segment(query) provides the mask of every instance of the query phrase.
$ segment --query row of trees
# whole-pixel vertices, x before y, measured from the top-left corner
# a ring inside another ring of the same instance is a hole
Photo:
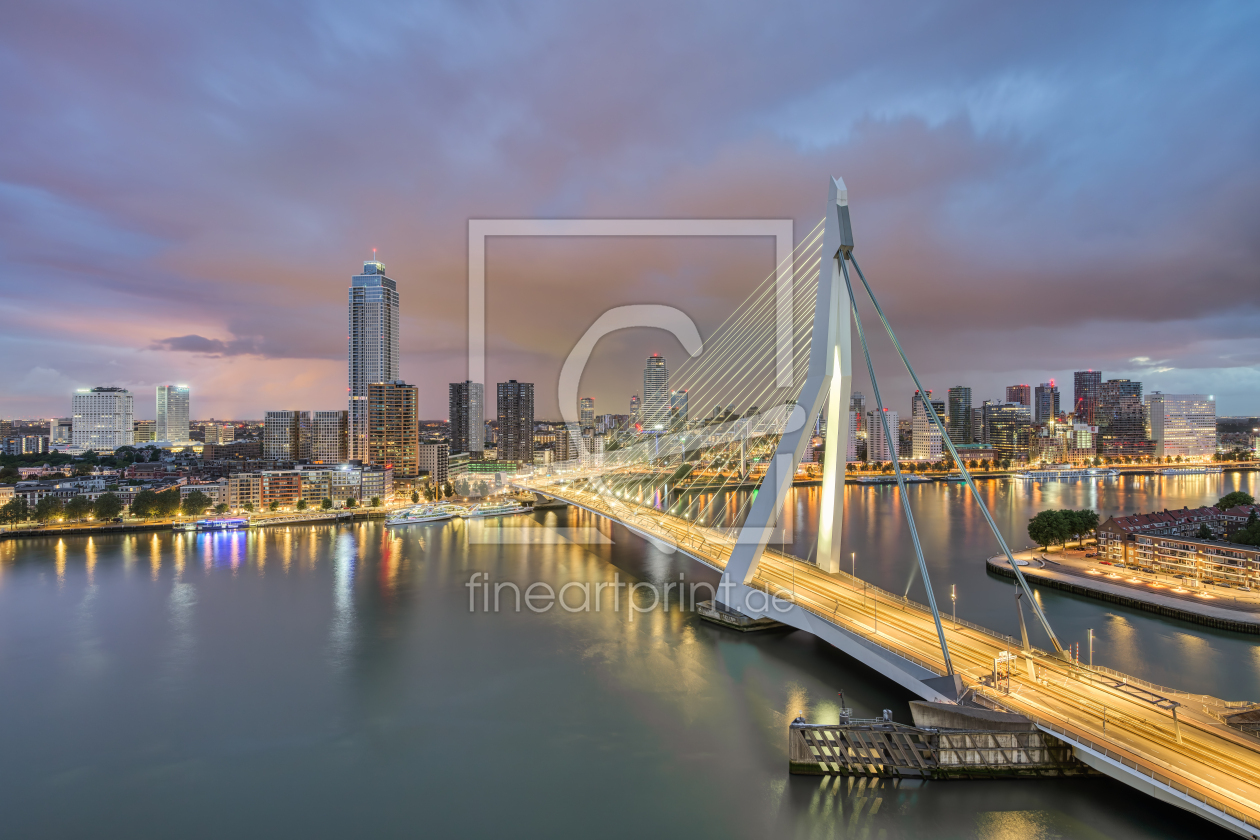
[[[83,496],[76,496],[64,502],[58,498],[49,496],[42,499],[34,506],[29,505],[24,497],[16,497],[0,508],[0,524],[14,524],[32,520],[42,523],[54,521],[59,519],[80,520],[91,518],[102,521],[116,518],[124,511],[124,504],[116,494],[105,493],[94,502]]]
[[[946,472],[954,469],[954,463],[952,459],[935,462],[900,462],[901,472],[912,474],[918,472]],[[853,462],[848,465],[847,470],[854,472],[876,472],[889,473],[893,472],[892,462]],[[1011,463],[1009,459],[995,459],[991,462],[987,459],[967,461],[967,467],[971,470],[980,470],[989,471],[995,469],[1010,470]]]
[[[1048,547],[1055,544],[1064,545],[1070,539],[1083,540],[1084,536],[1094,531],[1098,526],[1100,519],[1096,511],[1085,509],[1079,510],[1064,509],[1041,511],[1028,522],[1028,536],[1037,544],[1043,547]]]

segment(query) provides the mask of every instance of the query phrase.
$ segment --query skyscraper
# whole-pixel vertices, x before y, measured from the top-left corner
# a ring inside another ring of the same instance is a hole
[[[274,460],[302,460],[311,458],[311,428],[310,411],[283,410],[266,412],[263,433],[263,458]]]
[[[1059,391],[1052,378],[1049,383],[1043,383],[1037,386],[1035,390],[1033,405],[1033,422],[1045,424],[1058,418],[1060,408],[1060,396]]]
[[[942,447],[940,430],[932,420],[927,411],[921,394],[916,390],[912,403],[912,452],[911,457],[917,460],[940,460]],[[933,401],[933,408],[939,408],[938,415],[945,413],[942,401]],[[931,401],[931,393],[930,389],[926,393],[927,400]]]
[[[630,399],[630,424],[633,428],[635,424],[640,422],[641,406],[640,396],[636,395],[632,395]]]
[[[685,388],[670,392],[670,428],[679,428],[686,424],[688,417],[688,392]]]
[[[418,450],[418,388],[399,379],[386,382],[372,383],[368,387],[368,463],[385,467],[392,467],[395,478],[416,478],[419,473]]]
[[[483,402],[483,384],[469,381],[458,383],[451,383],[449,395],[450,447],[451,454],[470,453],[476,458],[480,458],[484,450],[485,430]]]
[[[1012,403],[1031,407],[1032,401],[1032,397],[1031,386],[1026,384],[1007,386],[1006,391],[1006,403]]]
[[[1024,450],[1027,431],[1032,422],[1031,409],[1026,405],[1015,403],[996,405],[987,403],[984,407],[985,419],[989,445],[996,449],[1001,457],[1013,461],[1017,460]]]
[[[1141,383],[1125,379],[1105,381],[1101,387],[1098,409],[1096,413],[1096,424],[1099,430],[1098,439],[1098,454],[1110,457],[1124,456],[1128,457],[1154,454],[1154,446],[1147,436]]]
[[[851,431],[859,440],[864,439],[867,432],[867,426],[866,405],[864,395],[860,392],[852,392],[850,396],[850,402],[849,409],[857,423],[856,427]]]
[[[972,427],[971,388],[963,386],[953,386],[948,391],[948,423],[947,430],[951,441],[955,444],[969,444],[973,442]]]
[[[117,387],[98,387],[90,389],[79,389],[72,398],[72,445],[100,452],[111,452],[120,447],[134,445],[133,409],[133,395],[125,389]]]
[[[644,391],[642,407],[642,423],[644,431],[651,432],[665,431],[669,421],[669,405],[668,370],[665,358],[654,353],[647,361],[644,372]]]
[[[399,300],[396,282],[386,276],[384,263],[365,260],[362,274],[353,276],[348,293],[349,306],[348,355],[349,397],[349,453],[351,459],[368,461],[368,389],[370,384],[393,381],[399,378],[398,358]]]
[[[316,462],[327,464],[338,464],[348,460],[348,411],[344,410],[314,411],[312,421],[312,434],[311,459]]]
[[[510,379],[507,383],[497,383],[497,410],[499,437],[498,459],[527,464],[533,464],[534,394],[534,384],[522,383]],[[590,400],[592,413],[591,424],[593,429],[593,400]]]
[[[1102,371],[1087,370],[1074,372],[1074,411],[1076,422],[1092,425],[1096,423],[1095,415],[1097,410],[1101,393]]]
[[[876,411],[867,412],[867,461],[874,463],[891,462],[897,455],[899,428],[898,412],[884,409],[891,440],[885,435],[885,431]]]
[[[594,419],[595,403],[593,398],[585,397],[580,399],[580,425],[582,429],[594,428]],[[500,389],[502,388],[502,384],[500,384]]]
[[[1205,457],[1216,453],[1216,406],[1213,396],[1198,394],[1164,394],[1157,391],[1149,395],[1147,399],[1150,433],[1155,455],[1162,457]]]
[[[156,389],[156,440],[162,441],[181,442],[189,440],[190,394],[188,385],[159,385]]]

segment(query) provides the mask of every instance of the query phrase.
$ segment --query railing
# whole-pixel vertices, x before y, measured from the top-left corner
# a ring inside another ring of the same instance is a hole
[[[1122,754],[1039,716],[1023,710],[1016,710],[981,692],[979,685],[972,687],[975,699],[995,710],[1021,715],[1031,720],[1040,727],[1051,732],[1065,740],[1080,745],[1148,778],[1155,782],[1255,828],[1260,828],[1260,819],[1221,800],[1206,795]]]

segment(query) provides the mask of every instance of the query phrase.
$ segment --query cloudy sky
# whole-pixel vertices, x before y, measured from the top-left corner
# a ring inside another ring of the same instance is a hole
[[[828,175],[843,175],[850,189],[859,254],[929,388],[970,385],[978,402],[1014,382],[1070,381],[1074,368],[1143,380],[1148,391],[1214,393],[1220,414],[1260,413],[1260,6],[1254,3],[770,3],[220,2],[47,2],[6,4],[0,29],[0,417],[67,415],[74,387],[121,384],[137,392],[137,416],[152,417],[154,384],[190,383],[195,417],[260,417],[266,409],[344,407],[346,286],[375,246],[402,293],[402,377],[420,385],[425,416],[445,417],[447,383],[465,378],[467,231],[469,218],[792,218],[800,236],[822,217]],[[489,379],[536,381],[540,416],[557,416],[555,386],[564,354],[608,306],[665,302],[687,311],[707,335],[774,267],[772,239],[490,241],[487,268]],[[674,339],[644,330],[603,340],[581,386],[602,411],[624,412],[650,351],[682,359]],[[906,411],[910,389],[878,347],[889,402]]]

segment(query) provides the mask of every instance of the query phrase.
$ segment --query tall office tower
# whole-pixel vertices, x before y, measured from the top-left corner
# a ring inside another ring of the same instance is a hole
[[[156,440],[176,442],[189,441],[189,389],[187,385],[159,385],[156,389]]]
[[[112,452],[120,447],[134,445],[133,395],[125,389],[116,387],[97,387],[90,389],[79,389],[72,398],[72,445],[100,452]]]
[[[1206,457],[1216,453],[1216,406],[1213,396],[1198,394],[1164,394],[1158,391],[1150,394],[1147,399],[1150,433],[1156,456]]]
[[[636,395],[632,395],[630,399],[630,425],[633,426],[640,422],[641,406],[640,396]]]
[[[263,431],[263,458],[273,460],[300,460],[309,459],[311,454],[311,420],[309,411],[282,410],[266,412]]]
[[[594,398],[585,397],[580,399],[580,425],[582,429],[594,428]]]
[[[688,419],[688,392],[685,388],[670,392],[670,408],[669,412],[671,428],[680,428],[685,425]]]
[[[386,381],[368,385],[368,464],[392,467],[394,477],[408,479],[419,475],[418,454],[418,387],[399,380]]]
[[[969,444],[973,442],[973,422],[971,400],[971,388],[963,386],[953,386],[948,391],[948,421],[947,430],[951,441],[956,444]]]
[[[849,410],[853,415],[857,423],[857,427],[853,430],[859,439],[863,439],[867,433],[866,420],[866,405],[864,395],[860,392],[851,392]]]
[[[445,442],[419,444],[418,450],[418,461],[421,474],[428,476],[431,484],[435,487],[442,485],[448,480],[449,468],[449,445]]]
[[[514,380],[497,384],[497,409],[499,438],[498,459],[527,464],[533,464],[534,388],[533,383],[520,383]],[[591,405],[593,429],[593,399]],[[584,406],[583,411],[584,419],[586,410]]]
[[[329,464],[341,464],[349,459],[348,445],[349,435],[348,419],[349,415],[348,410],[315,411],[312,416],[312,429],[311,460],[318,463]]]
[[[935,461],[940,459],[942,446],[940,430],[928,415],[920,392],[916,391],[912,403],[912,448],[911,457],[917,460],[925,459]],[[944,413],[943,401],[932,401],[933,408],[939,408],[938,416]],[[930,389],[926,393],[927,400],[931,401],[931,393]]]
[[[157,440],[156,433],[156,421],[152,420],[137,420],[133,422],[133,434],[134,444],[151,443]]]
[[[857,426],[858,424],[856,411],[849,410],[848,438],[846,450],[847,456],[847,463],[855,463],[860,460],[858,450]]]
[[[983,406],[972,407],[972,423],[971,432],[972,442],[978,444],[987,444],[987,438],[985,434],[985,423],[984,410]],[[989,405],[991,401],[986,400],[983,405]]]
[[[1095,419],[1099,430],[1098,439],[1098,454],[1108,457],[1125,457],[1153,455],[1155,447],[1147,435],[1141,383],[1125,379],[1102,382],[1098,407]]]
[[[984,408],[988,445],[996,449],[1001,457],[1016,461],[1023,452],[1028,430],[1032,422],[1031,407],[1018,403],[992,404],[986,401]]]
[[[469,381],[458,383],[451,383],[449,387],[450,454],[470,453],[474,458],[481,458],[484,451],[485,427],[483,408],[483,384]]]
[[[1074,372],[1074,411],[1076,422],[1095,425],[1095,416],[1101,395],[1102,371],[1087,370]]]
[[[1006,391],[1006,403],[1018,404],[1031,407],[1032,401],[1031,385],[1024,384],[1020,385],[1007,386]]]
[[[644,392],[642,404],[643,430],[650,432],[664,431],[669,421],[669,405],[668,370],[665,358],[654,353],[647,361],[644,372]]]
[[[897,455],[897,441],[899,434],[899,425],[898,412],[885,409],[883,412],[887,420],[888,429],[891,435],[891,439],[885,435],[885,430],[875,410],[867,413],[867,461],[872,463],[891,462]]]
[[[362,274],[353,276],[348,293],[349,311],[348,352],[349,400],[349,457],[355,460],[368,461],[368,388],[373,383],[389,382],[399,379],[399,298],[396,282],[386,276],[384,263],[365,260]]]
[[[1043,383],[1037,386],[1035,390],[1033,405],[1033,422],[1044,424],[1057,420],[1060,410],[1060,393],[1052,378],[1048,383]]]

